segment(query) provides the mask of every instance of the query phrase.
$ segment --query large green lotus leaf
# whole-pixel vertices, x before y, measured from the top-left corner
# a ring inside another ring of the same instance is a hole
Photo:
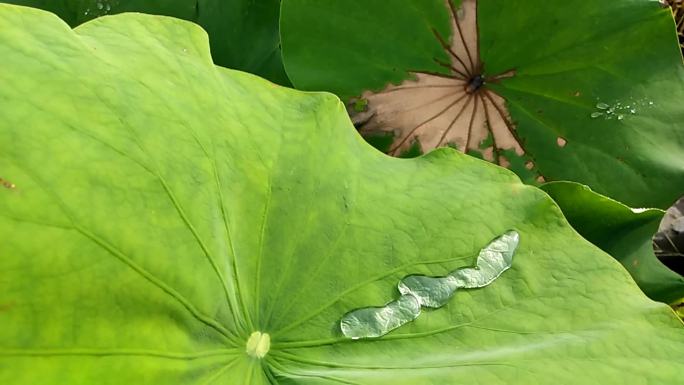
[[[654,253],[652,239],[665,212],[658,209],[634,209],[594,192],[586,186],[571,182],[553,182],[541,186],[557,203],[570,223],[582,236],[619,260],[632,275],[644,292],[650,297],[656,300],[671,303],[684,297],[684,277],[669,269],[658,260]]]
[[[600,378],[603,384],[674,383],[682,376],[683,326],[668,307],[646,298],[618,262],[583,239],[570,227],[553,201],[539,189],[521,184],[512,172],[445,148],[415,159],[395,159],[372,149],[355,131],[340,100],[330,94],[302,92],[276,86],[255,76],[213,66],[205,33],[193,24],[165,17],[131,14],[99,18],[72,30],[52,14],[29,8],[0,5],[0,179],[0,383],[7,384],[388,384],[527,384],[531,382],[585,384]],[[379,339],[355,341],[342,337],[338,324],[344,314],[359,307],[380,306],[395,298],[398,281],[409,274],[440,276],[474,264],[479,250],[508,230],[517,230],[520,242],[510,268],[486,288],[457,292],[447,304]]]
[[[684,71],[671,12],[656,1],[634,0],[598,1],[575,0],[565,1],[530,0],[522,2],[461,0],[450,8],[446,0],[282,0],[281,31],[285,68],[295,87],[308,90],[329,90],[354,103],[353,118],[365,136],[375,139],[391,132],[394,141],[387,151],[396,156],[417,144],[424,152],[445,144],[512,169],[527,182],[561,180],[577,181],[629,205],[666,208],[681,195],[684,184],[684,107]]]
[[[218,65],[254,73],[280,84],[289,85],[289,81],[284,71],[281,57],[278,24],[280,0],[90,0],[0,0],[1,2],[41,8],[55,13],[73,27],[100,16],[125,12],[139,12],[177,17],[198,23],[207,31],[211,39],[212,56]]]

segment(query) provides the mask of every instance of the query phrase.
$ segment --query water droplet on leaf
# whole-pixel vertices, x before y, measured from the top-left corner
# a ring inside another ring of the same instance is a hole
[[[519,235],[517,231],[510,230],[495,239],[479,252],[475,267],[461,268],[455,270],[443,277],[432,277],[421,275],[410,275],[402,279],[398,285],[399,290],[402,295],[396,300],[381,307],[367,307],[354,310],[344,315],[340,322],[340,329],[345,336],[353,340],[380,337],[405,324],[416,319],[421,313],[421,307],[438,308],[446,304],[457,290],[483,287],[491,283],[512,265],[512,258],[519,243]]]

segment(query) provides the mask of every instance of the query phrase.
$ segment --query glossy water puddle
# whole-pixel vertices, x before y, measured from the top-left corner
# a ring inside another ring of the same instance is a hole
[[[512,259],[519,242],[519,235],[515,230],[510,230],[494,240],[481,250],[477,258],[476,266],[456,269],[443,277],[432,277],[421,275],[410,275],[403,278],[398,284],[399,298],[381,307],[367,307],[354,310],[344,315],[340,322],[341,331],[348,338],[355,339],[380,337],[401,326],[416,319],[421,313],[421,308],[439,308],[446,304],[458,289],[480,288],[490,284],[512,265]]]

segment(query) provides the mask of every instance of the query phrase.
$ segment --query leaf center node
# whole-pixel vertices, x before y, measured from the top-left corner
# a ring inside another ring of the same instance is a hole
[[[475,74],[475,75],[470,77],[467,82],[466,87],[466,93],[471,94],[476,93],[485,83],[485,79],[483,75],[479,74]]]
[[[270,349],[270,335],[267,333],[263,333],[259,331],[254,331],[250,336],[247,341],[246,346],[246,352],[249,356],[260,359],[266,355]]]

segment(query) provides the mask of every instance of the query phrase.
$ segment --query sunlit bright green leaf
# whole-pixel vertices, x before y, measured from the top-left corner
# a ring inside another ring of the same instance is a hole
[[[646,298],[618,262],[583,239],[568,225],[557,206],[540,190],[522,184],[511,172],[446,148],[415,159],[395,159],[379,153],[357,136],[339,99],[330,94],[298,92],[212,63],[206,34],[195,25],[176,19],[135,14],[98,18],[73,30],[53,15],[27,8],[0,5],[0,274],[0,383],[13,385],[234,384],[333,385],[497,384],[559,383],[574,384],[676,383],[683,372],[684,336],[682,324],[668,307]],[[347,311],[395,298],[397,281],[410,274],[442,276],[459,268],[474,266],[479,249],[510,229],[517,229],[521,240],[511,268],[485,288],[459,291],[449,303],[377,340],[352,341],[340,334],[339,320]]]

